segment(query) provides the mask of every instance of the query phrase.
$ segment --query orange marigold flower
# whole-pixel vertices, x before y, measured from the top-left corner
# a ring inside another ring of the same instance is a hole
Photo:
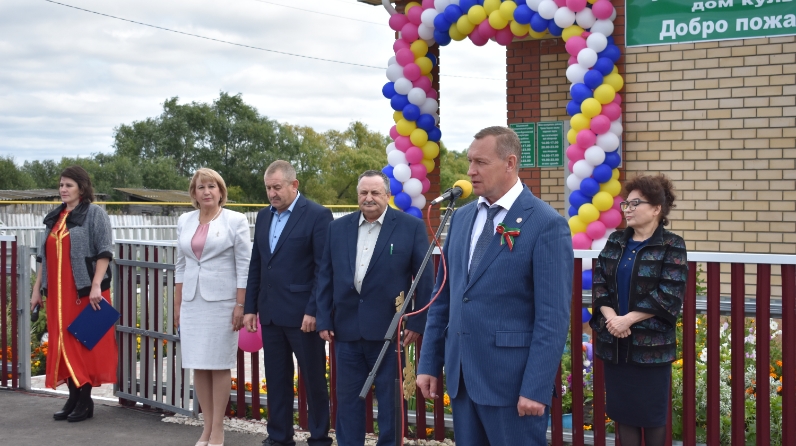
[[[781,360],[777,360],[776,362],[777,366],[782,367],[783,365],[782,361]]]
[[[433,432],[433,429],[431,428],[426,428],[426,436],[431,436]]]

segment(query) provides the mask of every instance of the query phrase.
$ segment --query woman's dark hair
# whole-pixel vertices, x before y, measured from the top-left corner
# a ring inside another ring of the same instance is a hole
[[[641,175],[632,179],[625,184],[626,195],[636,190],[649,202],[651,206],[661,206],[661,211],[659,215],[659,222],[665,226],[669,224],[668,215],[671,209],[677,207],[674,203],[676,197],[674,193],[674,188],[672,182],[666,176],[662,175],[651,176],[649,175]]]
[[[63,177],[71,179],[76,182],[79,188],[81,199],[90,203],[95,201],[95,197],[93,187],[88,172],[80,166],[76,165],[66,168],[61,172],[60,177]]]

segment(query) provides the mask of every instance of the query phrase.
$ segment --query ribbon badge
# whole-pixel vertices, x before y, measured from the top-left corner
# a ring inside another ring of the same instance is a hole
[[[496,228],[496,232],[501,235],[500,241],[501,247],[504,243],[509,245],[510,252],[513,248],[514,242],[514,238],[520,235],[520,228],[508,228],[504,223],[500,223]]]

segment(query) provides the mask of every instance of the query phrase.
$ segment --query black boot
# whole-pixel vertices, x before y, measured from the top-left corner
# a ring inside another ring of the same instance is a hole
[[[69,397],[65,404],[61,410],[53,414],[53,418],[56,420],[66,420],[68,416],[72,413],[76,406],[78,402],[80,391],[71,379],[67,379],[67,383],[69,391]]]
[[[70,422],[78,422],[93,417],[94,405],[93,401],[91,398],[91,391],[92,387],[90,384],[86,384],[79,389],[80,393],[77,405],[70,415],[66,418]]]

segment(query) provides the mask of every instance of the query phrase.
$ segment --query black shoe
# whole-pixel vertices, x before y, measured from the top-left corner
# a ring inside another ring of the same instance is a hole
[[[277,442],[269,437],[262,442],[262,445],[265,446],[283,446],[282,443]]]
[[[86,384],[80,388],[80,393],[79,400],[75,408],[67,418],[68,422],[79,422],[93,417],[94,408],[94,404],[91,398],[91,384]]]
[[[68,416],[72,413],[77,405],[79,398],[80,390],[74,384],[71,379],[67,379],[67,383],[69,390],[69,397],[65,404],[61,410],[53,414],[54,420],[66,420]]]

